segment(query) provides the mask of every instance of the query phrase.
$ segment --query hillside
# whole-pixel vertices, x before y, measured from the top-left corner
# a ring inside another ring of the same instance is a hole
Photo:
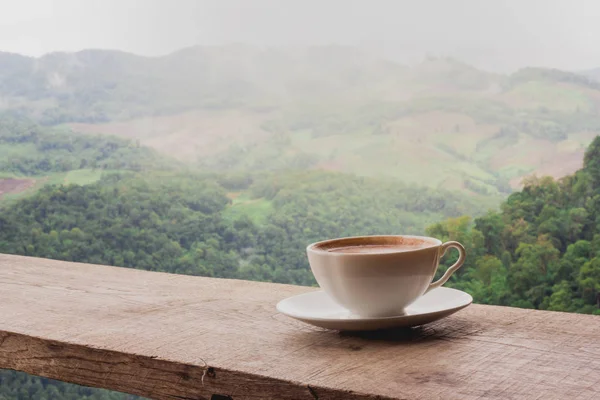
[[[18,199],[24,195],[33,193],[46,184],[84,184],[96,182],[104,175],[124,171],[165,170],[173,170],[183,167],[179,163],[160,155],[153,150],[133,141],[111,136],[80,135],[64,130],[42,127],[27,119],[0,113],[0,202]]]
[[[579,169],[585,147],[600,130],[600,85],[585,76],[557,70],[526,68],[508,76],[484,72],[453,59],[429,58],[414,66],[401,65],[347,46],[319,46],[299,48],[263,48],[241,45],[214,47],[190,47],[162,57],[142,57],[116,51],[88,50],[75,53],[52,53],[37,59],[4,53],[0,54],[0,107],[10,113],[27,116],[45,125],[59,125],[77,132],[117,135],[136,140],[169,156],[216,170],[280,170],[292,168],[324,169],[375,177],[386,177],[487,196],[495,203],[519,186],[524,176],[535,174],[559,177]]]
[[[130,118],[142,115],[167,114],[188,109],[230,109],[248,105],[256,107],[271,107],[283,103],[290,96],[295,99],[328,96],[337,97],[344,92],[355,92],[363,88],[363,82],[384,86],[389,79],[395,79],[400,66],[370,57],[351,48],[329,46],[304,49],[261,49],[249,46],[237,45],[218,47],[193,47],[184,49],[163,57],[148,58],[116,51],[88,50],[75,53],[54,53],[35,59],[14,54],[0,53],[0,88],[4,107],[26,113],[46,124],[54,124],[71,121],[96,122]]]
[[[323,237],[347,236],[361,232],[368,234],[383,232],[391,234],[398,232],[417,233],[424,231],[426,225],[447,217],[456,217],[473,210],[483,213],[483,208],[458,194],[405,185],[391,185],[387,182],[328,172],[295,172],[242,177],[196,173],[154,172],[111,174],[90,185],[46,186],[36,194],[4,208],[0,216],[0,253],[26,253],[33,256],[129,267],[141,267],[152,270],[222,277],[232,277],[304,284],[315,284],[307,267],[303,249],[307,243]]]
[[[558,311],[589,313],[600,315],[600,235],[598,231],[600,218],[600,136],[595,138],[585,154],[584,167],[573,174],[556,181],[549,177],[529,179],[522,191],[511,194],[501,207],[501,212],[490,211],[470,225],[467,219],[453,219],[433,225],[427,229],[428,234],[446,239],[458,240],[471,246],[473,250],[462,276],[452,285],[470,292],[477,302]]]

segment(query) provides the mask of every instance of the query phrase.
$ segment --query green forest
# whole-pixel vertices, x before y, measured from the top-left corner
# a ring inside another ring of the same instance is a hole
[[[382,182],[336,173],[310,171],[250,176],[218,176],[203,174],[160,172],[111,174],[92,185],[47,185],[34,195],[5,208],[0,216],[0,252],[185,274],[311,285],[314,281],[303,250],[308,243],[329,237],[381,233],[420,233],[427,224],[448,217],[459,217],[470,206],[466,199],[448,192]],[[232,198],[242,191],[249,200],[234,205]],[[255,210],[257,203],[267,206]]]
[[[154,151],[137,143],[112,136],[88,135],[80,135],[73,132],[58,129],[44,128],[26,118],[5,112],[0,114],[0,173],[18,176],[37,176],[52,173],[83,169],[117,170],[122,169],[139,171],[150,168],[155,169],[171,169],[178,165],[171,161],[167,162]]]

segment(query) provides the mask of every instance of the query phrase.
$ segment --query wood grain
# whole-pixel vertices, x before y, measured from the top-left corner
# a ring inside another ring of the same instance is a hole
[[[117,390],[157,399],[210,399],[215,395],[236,400],[265,399],[331,400],[338,399],[600,399],[600,317],[489,306],[473,305],[444,320],[420,328],[361,334],[343,334],[310,327],[278,314],[274,306],[280,299],[314,289],[284,285],[182,276],[118,268],[5,255],[0,255],[0,368],[9,368],[74,383]]]

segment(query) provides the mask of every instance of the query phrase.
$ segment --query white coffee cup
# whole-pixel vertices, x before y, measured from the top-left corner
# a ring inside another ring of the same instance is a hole
[[[336,302],[356,315],[363,317],[386,317],[405,314],[405,308],[430,290],[442,286],[464,262],[466,255],[465,249],[460,243],[452,241],[444,243],[437,239],[428,237],[401,235],[367,236],[332,239],[311,244],[306,248],[311,269],[319,286]],[[450,267],[440,279],[432,283],[441,258],[449,248],[456,248],[459,252],[459,257],[456,263]]]

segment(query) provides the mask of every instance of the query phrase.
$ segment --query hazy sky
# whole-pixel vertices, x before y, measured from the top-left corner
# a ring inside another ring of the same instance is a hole
[[[412,62],[422,59],[426,54],[455,56],[483,68],[501,70],[512,69],[527,65],[546,66],[567,69],[582,69],[600,66],[600,1],[592,0],[388,0],[217,0],[213,1],[191,0],[0,0],[0,50],[37,56],[52,51],[74,51],[86,48],[107,48],[124,50],[144,55],[161,55],[193,44],[214,45],[236,42],[263,45],[351,44],[375,49],[398,60]]]

